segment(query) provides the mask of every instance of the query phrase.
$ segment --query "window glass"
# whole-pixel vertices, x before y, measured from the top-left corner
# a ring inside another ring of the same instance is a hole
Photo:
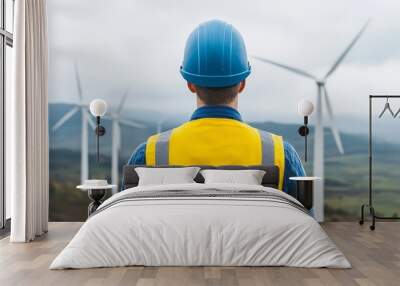
[[[3,105],[3,95],[4,97],[2,85],[3,87],[3,76],[2,69],[0,69],[0,228],[4,227],[5,206],[5,202],[4,185],[4,169],[2,168],[4,159],[3,156],[3,149],[4,127],[3,123],[4,113],[3,113],[5,109]],[[0,35],[0,52],[2,52],[3,51],[4,37],[3,35]],[[4,61],[2,57],[2,53],[0,55],[0,61],[2,65]]]
[[[10,110],[7,107],[9,103],[9,99],[11,95],[11,91],[12,71],[12,49],[10,46],[6,45],[6,57],[5,64],[6,62],[5,73],[5,90],[6,106],[6,110]],[[5,210],[6,218],[7,219],[11,217],[11,197],[10,188],[5,187],[5,198],[6,204],[5,203],[6,212]]]
[[[2,9],[2,5],[0,5],[0,26],[2,29],[1,25],[2,21],[2,14],[3,16]],[[0,4],[1,4],[1,0],[0,0]]]

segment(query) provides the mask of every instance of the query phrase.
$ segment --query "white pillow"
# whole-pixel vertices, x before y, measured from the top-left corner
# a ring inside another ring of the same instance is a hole
[[[154,168],[136,167],[135,170],[139,177],[138,186],[154,185],[177,184],[191,183],[195,183],[194,179],[198,173],[200,169],[199,167],[193,167],[171,168]]]
[[[266,172],[262,170],[227,170],[209,169],[205,169],[200,172],[204,178],[206,183],[231,183],[242,184],[257,185],[261,185],[264,176]]]

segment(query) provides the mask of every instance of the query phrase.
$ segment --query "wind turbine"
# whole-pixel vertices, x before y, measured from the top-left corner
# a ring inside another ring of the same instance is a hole
[[[163,130],[163,126],[165,123],[169,118],[169,116],[165,116],[167,115],[163,116],[157,121],[156,132],[157,134],[162,132]]]
[[[329,76],[332,75],[361,36],[369,24],[369,20],[368,20],[347,47],[337,59],[325,75],[325,76],[321,78],[317,77],[310,73],[301,69],[283,64],[261,57],[254,57],[255,59],[284,69],[304,77],[309,78],[315,81],[317,88],[316,111],[315,133],[314,142],[314,159],[313,170],[314,176],[318,176],[322,179],[315,182],[314,197],[314,210],[315,218],[319,221],[324,221],[324,151],[323,120],[323,105],[325,104],[330,123],[330,127],[340,155],[344,153],[343,146],[341,141],[339,132],[335,124],[332,106],[325,85]]]
[[[79,101],[72,109],[67,112],[53,125],[52,130],[54,132],[62,126],[77,113],[80,111],[81,113],[81,118],[82,122],[81,129],[81,181],[82,185],[86,179],[87,180],[89,176],[89,163],[88,140],[88,125],[89,123],[94,130],[95,124],[92,119],[88,111],[88,108],[86,104],[84,104],[83,99],[82,87],[79,73],[78,68],[76,63],[74,63],[75,78],[76,80],[78,92]]]
[[[119,177],[119,153],[121,146],[121,124],[136,128],[142,129],[146,127],[144,125],[131,120],[121,119],[121,115],[129,90],[127,90],[123,95],[118,107],[115,111],[112,112],[107,116],[104,117],[112,120],[112,158],[111,179],[113,185],[118,185]]]

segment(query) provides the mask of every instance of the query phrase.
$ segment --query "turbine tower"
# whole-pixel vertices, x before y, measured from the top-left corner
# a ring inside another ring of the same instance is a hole
[[[119,179],[119,153],[121,146],[121,124],[129,126],[134,128],[138,128],[142,129],[146,127],[144,125],[131,120],[121,119],[121,115],[129,90],[127,90],[123,95],[123,96],[116,111],[112,112],[104,117],[112,120],[112,159],[111,176],[111,180],[113,185],[118,185]]]
[[[169,117],[165,115],[163,116],[157,121],[156,128],[156,134],[161,133],[163,130],[163,126],[165,123],[169,118]]]
[[[92,119],[88,112],[88,107],[83,101],[83,96],[81,82],[79,73],[78,68],[76,63],[74,63],[75,78],[76,80],[78,92],[79,101],[72,109],[67,112],[53,125],[52,130],[54,132],[62,126],[77,113],[80,111],[82,123],[81,124],[81,171],[81,184],[84,184],[84,181],[88,179],[89,175],[89,163],[88,140],[88,125],[89,123],[94,130],[95,124]]]
[[[315,81],[317,89],[316,110],[315,135],[314,140],[314,156],[313,170],[314,176],[319,176],[321,180],[315,182],[314,197],[314,210],[315,218],[319,221],[324,221],[324,141],[323,130],[324,126],[323,121],[323,106],[326,106],[327,113],[329,120],[331,130],[339,152],[343,154],[344,152],[339,132],[335,124],[332,106],[328,94],[325,84],[329,76],[332,75],[361,36],[369,24],[369,20],[368,20],[347,47],[337,59],[325,75],[324,77],[319,78],[304,70],[283,64],[261,57],[254,57],[255,59],[284,69],[304,77],[309,78]]]

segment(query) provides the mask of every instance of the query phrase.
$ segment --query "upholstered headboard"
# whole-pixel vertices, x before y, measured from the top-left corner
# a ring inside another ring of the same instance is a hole
[[[197,166],[203,169],[212,169],[235,170],[239,170],[252,169],[263,170],[267,173],[263,176],[262,185],[267,187],[278,188],[279,178],[279,168],[276,166],[264,166],[260,165],[254,166],[239,166],[233,165],[231,166],[220,166],[216,167],[212,166]],[[123,172],[124,184],[123,189],[129,189],[127,188],[137,187],[139,179],[138,175],[135,170],[136,167],[142,167],[138,165],[136,166],[127,165],[123,167]],[[196,176],[195,181],[198,183],[204,183],[204,179],[200,173]],[[181,166],[156,166],[159,167],[166,167],[170,168],[183,167]]]

